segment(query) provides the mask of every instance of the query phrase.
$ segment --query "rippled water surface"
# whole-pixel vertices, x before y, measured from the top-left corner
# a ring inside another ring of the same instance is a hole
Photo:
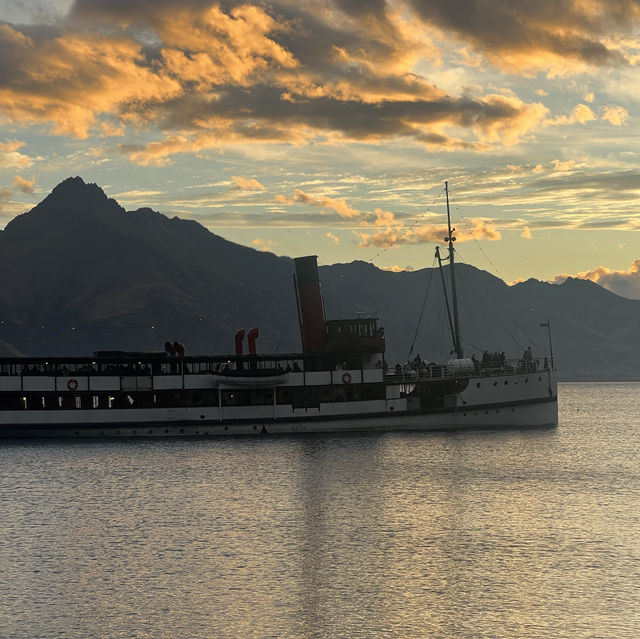
[[[557,429],[273,437],[206,440],[0,443],[0,638],[152,638],[283,637],[593,638],[638,639],[640,632],[640,384],[561,384],[560,425]]]

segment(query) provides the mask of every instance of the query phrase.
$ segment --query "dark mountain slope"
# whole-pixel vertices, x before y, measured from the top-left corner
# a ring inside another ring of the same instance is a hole
[[[258,325],[260,329],[259,347],[262,352],[298,350],[300,345],[291,260],[238,245],[217,236],[195,222],[168,217],[147,208],[127,212],[97,186],[72,177],[59,185],[37,207],[13,220],[0,234],[0,351],[50,355],[87,354],[100,349],[161,350],[166,340],[183,340],[189,352],[232,352],[234,330]],[[491,274],[466,265],[458,265],[457,273],[461,328],[465,352],[505,351],[508,357],[519,357],[529,344],[538,355],[548,353],[547,331],[540,324],[550,318],[553,331],[553,348],[564,379],[640,379],[640,301],[618,297],[593,283],[571,279],[559,286],[532,280],[510,287]],[[389,362],[393,363],[418,354],[429,360],[448,359],[452,348],[440,272],[434,269],[396,273],[382,271],[367,263],[358,261],[320,268],[328,318],[376,314],[386,331]]]

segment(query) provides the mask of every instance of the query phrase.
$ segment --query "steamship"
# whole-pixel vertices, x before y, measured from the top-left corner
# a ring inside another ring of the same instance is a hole
[[[416,360],[404,366],[386,367],[384,332],[375,318],[326,320],[316,256],[295,258],[295,285],[302,341],[301,353],[268,355],[256,352],[257,328],[235,333],[235,354],[216,356],[187,356],[181,343],[167,343],[162,353],[104,351],[85,358],[0,358],[0,438],[217,436],[273,433],[457,429],[471,427],[525,427],[557,424],[557,384],[552,352],[545,358],[500,359],[480,362],[463,356],[458,326],[455,280],[454,234],[450,221],[447,189],[448,236],[451,307],[449,314],[453,347],[456,357],[437,366]]]

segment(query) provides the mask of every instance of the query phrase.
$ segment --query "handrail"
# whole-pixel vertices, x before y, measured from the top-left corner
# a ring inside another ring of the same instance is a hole
[[[508,359],[482,362],[478,361],[472,366],[466,368],[445,364],[424,363],[417,367],[407,364],[399,370],[388,370],[385,375],[385,381],[391,383],[414,383],[419,380],[432,379],[447,379],[477,377],[489,377],[555,371],[553,359],[545,357],[538,357],[528,361],[524,359]]]

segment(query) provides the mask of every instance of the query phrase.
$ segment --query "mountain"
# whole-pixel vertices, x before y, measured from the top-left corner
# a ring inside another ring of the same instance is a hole
[[[61,182],[38,206],[11,221],[0,234],[0,352],[4,355],[86,355],[98,350],[162,350],[165,341],[182,340],[189,353],[232,353],[233,335],[238,328],[260,327],[259,350],[264,353],[294,351],[301,348],[290,259],[231,243],[192,221],[168,217],[147,208],[127,212],[97,186],[76,177]],[[511,287],[483,270],[460,264],[456,271],[465,352],[505,351],[508,357],[519,357],[529,344],[538,355],[549,352],[547,329],[539,325],[551,319],[553,351],[564,379],[640,379],[640,301],[622,298],[589,281],[570,279],[559,285],[530,280]],[[384,271],[361,261],[320,268],[328,319],[376,313],[387,334],[387,360],[392,364],[419,353],[429,361],[449,358],[450,338],[439,270],[431,269],[397,273]]]

